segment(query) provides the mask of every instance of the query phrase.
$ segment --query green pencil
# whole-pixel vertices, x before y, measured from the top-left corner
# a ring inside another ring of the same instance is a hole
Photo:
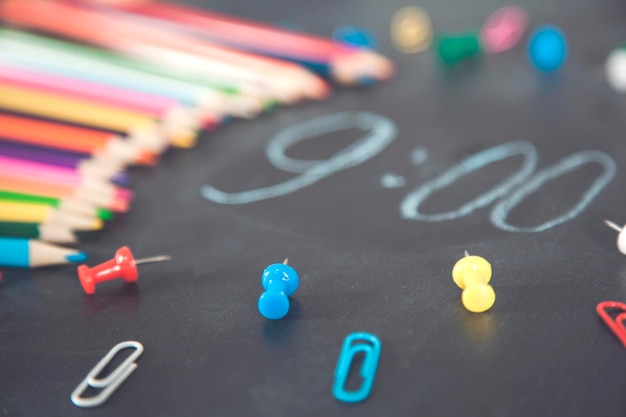
[[[77,239],[71,229],[59,226],[48,226],[36,223],[4,222],[0,221],[0,236],[9,237],[16,237],[38,239],[56,243],[76,243]]]
[[[70,199],[62,199],[29,194],[0,190],[0,201],[6,201],[22,203],[30,203],[41,204],[56,208],[61,209],[65,212],[80,214],[95,215],[103,220],[109,220],[113,218],[113,213],[109,210],[97,207],[84,202]]]

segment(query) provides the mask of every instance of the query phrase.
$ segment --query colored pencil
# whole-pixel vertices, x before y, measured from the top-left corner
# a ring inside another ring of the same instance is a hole
[[[222,72],[226,72],[223,64],[213,62],[207,59],[183,52],[171,50],[156,46],[137,44],[126,41],[123,48],[126,56],[136,59],[143,64],[144,69],[154,73],[180,80],[184,80],[208,87],[212,87],[215,80],[214,74],[218,68]],[[298,91],[275,91],[264,83],[244,81],[237,79],[237,91],[242,94],[259,99],[263,103],[281,102],[291,104],[302,98]],[[254,72],[248,70],[244,71],[240,69],[230,69],[230,75],[242,78]]]
[[[77,124],[119,132],[128,133],[130,141],[138,147],[159,153],[165,150],[169,143],[169,139],[164,134],[159,123],[153,119],[142,114],[128,112],[86,100],[74,99],[59,95],[42,92],[36,89],[18,87],[5,83],[0,83],[0,109]]]
[[[8,184],[0,183],[1,189],[6,189],[13,184],[20,183],[37,184],[40,190],[49,187],[52,189],[59,187],[63,189],[80,190],[90,196],[102,196],[97,201],[104,201],[104,199],[110,199],[114,202],[106,207],[114,211],[121,212],[128,211],[129,202],[133,199],[133,192],[126,188],[108,184],[92,181],[85,181],[78,184],[73,184],[69,182],[58,181],[56,177],[48,178],[30,175],[20,170],[15,169],[0,173],[1,177]],[[33,192],[28,187],[23,190],[8,189],[8,191],[21,192],[38,195],[47,195],[40,192]],[[84,201],[89,201],[99,206],[95,199],[87,199]]]
[[[101,159],[122,165],[135,162],[147,164],[152,164],[156,162],[153,153],[142,150],[119,136],[103,131],[72,126],[60,123],[47,122],[25,117],[4,114],[0,113],[0,138],[20,143],[35,145],[90,155],[97,159]]]
[[[133,163],[156,163],[157,156],[171,146],[187,148],[195,145],[198,129],[215,127],[231,116],[251,118],[277,103],[293,103],[302,99],[328,97],[330,86],[309,69],[346,86],[388,79],[393,74],[393,66],[387,58],[370,49],[352,47],[320,37],[281,29],[183,6],[152,0],[120,0],[113,3],[90,0],[0,0],[0,22],[79,41],[78,43],[0,27],[0,200],[0,237],[0,252],[0,265],[27,267],[83,261],[85,254],[42,242],[75,243],[79,237],[74,230],[99,230],[112,211],[125,211],[129,209],[132,192],[118,185],[126,180],[125,167]]]
[[[78,200],[54,198],[30,194],[13,192],[0,190],[0,200],[7,202],[29,203],[40,204],[66,211],[67,212],[76,213],[80,215],[96,216],[103,220],[110,220],[114,216],[110,210],[99,208],[93,204]]]
[[[14,142],[4,141],[0,136],[0,156],[40,163],[59,167],[72,170],[85,177],[100,178],[104,180],[109,180],[118,185],[128,185],[128,177],[127,173],[123,172],[121,166],[106,161],[90,158],[86,155],[32,146]]]
[[[33,177],[35,180],[41,177],[41,181],[65,184],[73,186],[78,186],[88,184],[95,190],[108,189],[114,186],[108,179],[96,173],[83,173],[74,168],[70,168],[44,162],[36,161],[0,154],[0,166],[7,170],[7,174],[22,177]]]
[[[0,222],[0,236],[7,237],[15,237],[22,238],[37,239],[55,243],[77,243],[77,237],[70,228],[60,227],[54,227],[42,225],[34,223]]]
[[[20,159],[12,158],[0,155],[0,166],[6,170],[2,173],[7,176],[30,179],[44,183],[67,185],[71,187],[85,187],[97,192],[111,192],[116,186],[110,183],[109,181],[99,177],[81,175],[78,171],[71,169],[58,167],[53,165],[36,162],[27,161]]]
[[[102,178],[83,176],[78,171],[47,164],[0,156],[0,166],[5,170],[4,174],[8,176],[30,179],[37,181],[74,187],[85,187],[97,192],[111,192],[115,186]]]
[[[1,3],[0,8],[2,18],[14,24],[18,24],[30,28],[71,37],[78,36],[85,38],[89,41],[101,39],[105,40],[109,39],[116,43],[122,41],[130,45],[133,41],[128,35],[124,23],[110,18],[101,13],[95,13],[71,5],[54,2],[40,1],[36,3],[19,1],[14,3]],[[276,97],[269,89],[258,83],[249,83],[240,81],[236,84],[229,80],[217,77],[213,74],[204,78],[211,88],[224,91],[235,91],[265,100],[271,100]],[[115,21],[114,28],[109,24]],[[98,32],[107,32],[99,35]]]
[[[128,111],[144,113],[154,118],[161,120],[164,124],[174,126],[170,129],[175,131],[177,125],[184,131],[194,130],[200,128],[199,117],[190,109],[185,108],[176,101],[166,98],[125,89],[114,88],[84,81],[20,69],[6,65],[0,64],[0,81],[27,88],[39,89],[44,92],[48,92],[96,102]],[[212,122],[217,124],[217,119]]]
[[[393,66],[388,59],[373,51],[346,46],[321,37],[305,34],[218,14],[195,8],[157,1],[152,1],[118,7],[115,11],[149,19],[153,23],[158,22],[169,25],[177,25],[180,30],[193,33],[217,43],[242,50],[300,63],[312,70],[343,84],[357,84],[363,81],[382,80],[389,78],[393,73]],[[14,0],[4,4],[8,20],[19,24],[18,10],[10,10],[19,4]]]
[[[70,249],[36,240],[23,239],[19,238],[0,238],[0,265],[9,267],[30,268],[61,264],[80,262],[84,262],[87,258],[86,254],[76,250]]]
[[[0,190],[63,199],[67,198],[87,202],[100,207],[105,207],[114,211],[127,211],[129,207],[129,200],[127,196],[119,190],[114,190],[108,193],[96,193],[87,188],[78,188],[16,177],[0,172]]]
[[[102,228],[103,224],[102,220],[94,216],[84,215],[78,215],[75,213],[70,213],[66,210],[53,208],[44,204],[26,203],[21,203],[10,201],[4,201],[0,200],[0,221],[35,223],[62,225],[77,230],[97,230]]]
[[[0,62],[21,68],[88,81],[170,98],[188,107],[197,108],[214,116],[216,113],[248,118],[256,117],[263,108],[261,101],[256,98],[238,94],[236,90],[224,91],[145,71],[141,62],[89,47],[17,31],[0,28]]]
[[[6,14],[15,23],[69,37],[144,58],[186,73],[194,69],[218,83],[235,85],[241,92],[251,94],[262,94],[259,86],[264,86],[269,94],[284,102],[293,102],[303,97],[322,98],[328,94],[328,88],[323,81],[295,65],[277,64],[271,61],[248,58],[246,63],[247,54],[231,52],[228,56],[221,48],[199,42],[192,37],[183,35],[166,27],[147,24],[139,20],[118,15],[112,16],[92,9],[56,2],[33,2],[22,2],[6,5]],[[254,60],[254,66],[248,65],[250,60]],[[224,60],[226,54],[230,59]],[[9,16],[18,16],[13,19]]]

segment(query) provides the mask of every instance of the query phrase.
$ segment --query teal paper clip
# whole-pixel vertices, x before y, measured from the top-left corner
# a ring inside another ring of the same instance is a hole
[[[365,400],[370,394],[374,381],[377,369],[381,348],[381,343],[377,336],[363,332],[357,332],[348,335],[344,341],[335,372],[335,379],[333,387],[333,394],[336,399],[345,402],[357,402]],[[351,365],[355,355],[361,352],[365,354],[360,374],[363,379],[361,386],[357,391],[346,391],[345,388]]]

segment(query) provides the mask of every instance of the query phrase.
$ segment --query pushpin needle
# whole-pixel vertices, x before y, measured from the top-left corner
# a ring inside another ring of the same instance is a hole
[[[605,219],[604,222],[606,225],[618,232],[622,232],[623,228],[611,221]]]
[[[617,245],[618,249],[621,253],[626,255],[626,234],[624,228],[615,223],[608,220],[604,220],[604,223],[611,228],[618,232]]]
[[[467,250],[465,250],[464,255],[465,257],[469,257],[470,256]]]
[[[168,255],[159,255],[161,256],[157,256],[139,259],[134,261],[135,265],[147,264],[152,263],[160,262],[169,261],[173,258],[172,257]]]
[[[283,261],[284,266],[285,265],[289,264],[288,263],[288,258],[284,258],[286,259]]]

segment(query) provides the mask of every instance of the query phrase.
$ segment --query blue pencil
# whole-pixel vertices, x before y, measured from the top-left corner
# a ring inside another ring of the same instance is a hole
[[[33,240],[17,238],[0,238],[0,266],[23,268],[32,268],[60,264],[79,262],[83,262],[88,258],[85,253],[75,250],[47,243],[37,240]]]

